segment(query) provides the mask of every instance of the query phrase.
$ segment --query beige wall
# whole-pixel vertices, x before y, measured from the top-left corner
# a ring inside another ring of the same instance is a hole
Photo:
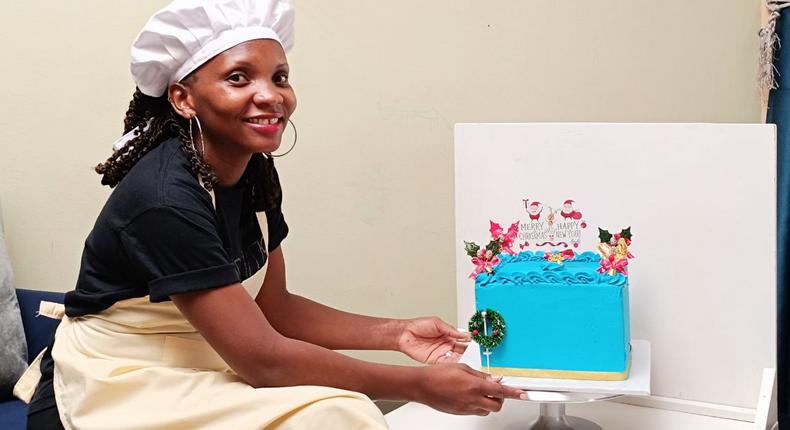
[[[401,317],[433,313],[450,320],[455,316],[453,199],[452,124],[459,122],[595,121],[656,122],[759,122],[761,101],[756,87],[757,31],[760,24],[760,0],[599,0],[593,1],[519,0],[499,1],[443,0],[353,1],[297,0],[297,44],[289,59],[300,106],[294,118],[299,130],[299,147],[279,163],[285,190],[285,213],[293,231],[284,245],[291,289],[330,304],[357,312]],[[3,0],[4,24],[0,29],[4,57],[0,73],[3,90],[0,106],[0,196],[18,287],[64,291],[74,286],[83,241],[108,194],[90,168],[109,154],[110,145],[122,129],[122,118],[133,88],[128,71],[129,44],[148,16],[167,1],[132,1],[24,2]],[[495,172],[480,173],[495,185]]]

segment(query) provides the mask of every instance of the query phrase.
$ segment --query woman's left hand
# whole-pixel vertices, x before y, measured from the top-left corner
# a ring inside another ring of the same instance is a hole
[[[467,333],[463,333],[436,317],[423,317],[404,321],[404,327],[398,339],[398,350],[418,361],[428,364],[458,362],[472,337]]]

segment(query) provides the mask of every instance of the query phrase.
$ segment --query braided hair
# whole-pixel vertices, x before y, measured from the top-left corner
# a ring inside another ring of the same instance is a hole
[[[193,144],[189,132],[190,122],[175,112],[167,98],[167,93],[159,97],[153,97],[143,94],[138,88],[134,93],[124,120],[124,134],[135,129],[135,136],[120,149],[114,151],[108,159],[95,167],[95,171],[102,176],[101,184],[115,187],[142,157],[167,139],[177,137],[180,141],[182,149],[189,160],[192,171],[201,181],[206,190],[211,191],[219,181],[211,166],[206,163]],[[278,175],[271,156],[267,157],[257,152],[252,156],[244,175],[252,183],[251,192],[255,211],[262,211],[282,206],[282,191]],[[146,127],[150,119],[150,125]]]
[[[101,184],[113,187],[117,185],[131,169],[142,157],[167,139],[176,137],[180,140],[182,149],[186,154],[194,174],[201,179],[205,188],[210,191],[219,182],[213,170],[203,159],[194,146],[189,134],[190,123],[175,112],[167,98],[167,94],[157,97],[146,96],[137,88],[134,93],[124,120],[124,134],[135,129],[135,136],[120,149],[114,151],[108,159],[95,167],[95,171],[102,176]],[[146,129],[149,119],[151,125]]]

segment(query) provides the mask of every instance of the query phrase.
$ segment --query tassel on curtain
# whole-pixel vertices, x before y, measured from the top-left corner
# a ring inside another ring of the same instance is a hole
[[[776,27],[777,21],[781,14],[781,10],[790,6],[790,0],[766,0],[766,7],[770,13],[768,21],[764,27],[759,31],[760,49],[759,83],[762,90],[767,94],[768,91],[778,88],[776,80],[776,69],[774,65],[774,56],[775,52],[780,46],[780,42],[776,32]]]

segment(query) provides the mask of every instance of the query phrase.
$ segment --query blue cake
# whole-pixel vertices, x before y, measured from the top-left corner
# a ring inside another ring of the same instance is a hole
[[[549,261],[543,252],[524,251],[515,255],[499,254],[499,262],[489,270],[478,274],[475,279],[475,309],[501,315],[503,336],[494,348],[489,349],[490,372],[501,375],[552,378],[603,380],[626,380],[630,366],[630,345],[628,277],[619,272],[599,273],[602,256],[593,252],[584,252],[566,260]],[[487,362],[486,348],[481,344],[481,362],[485,368]],[[489,323],[485,335],[490,335],[493,324]]]

